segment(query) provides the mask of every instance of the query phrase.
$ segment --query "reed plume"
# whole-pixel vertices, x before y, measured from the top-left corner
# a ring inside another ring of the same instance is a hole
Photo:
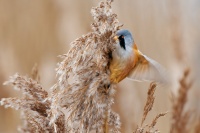
[[[49,93],[43,89],[39,82],[39,77],[37,69],[34,68],[32,75],[33,79],[17,74],[11,77],[5,84],[12,84],[16,90],[21,90],[23,94],[23,98],[5,98],[1,100],[1,105],[21,110],[24,124],[20,129],[20,132],[86,132],[94,131],[99,132],[119,132],[120,124],[119,115],[112,111],[111,106],[113,103],[113,95],[115,91],[115,85],[111,84],[109,77],[110,73],[109,68],[109,63],[113,49],[114,40],[112,39],[117,31],[121,26],[118,21],[116,14],[112,13],[111,6],[112,0],[107,0],[100,3],[98,7],[92,8],[91,12],[94,19],[91,32],[77,39],[71,43],[71,48],[67,54],[60,56],[64,58],[62,62],[58,64],[57,72],[58,80],[56,84],[51,88]]]
[[[115,85],[111,84],[109,77],[110,73],[109,68],[109,64],[111,52],[113,49],[114,40],[112,39],[120,26],[116,17],[116,14],[112,13],[111,6],[111,1],[107,0],[106,2],[101,2],[98,7],[92,9],[91,12],[94,19],[92,26],[93,31],[83,36],[72,42],[72,46],[68,53],[62,56],[64,58],[62,62],[58,65],[57,71],[58,79],[58,85],[61,90],[60,94],[59,94],[61,106],[64,107],[67,112],[67,127],[69,131],[74,132],[88,132],[93,130],[97,132],[106,132],[110,130],[118,132],[120,125],[119,117],[116,113],[111,110],[111,106],[113,102],[113,95],[115,90]],[[70,83],[69,77],[73,77]],[[108,126],[113,127],[108,129]]]
[[[200,118],[198,118],[197,123],[195,125],[194,133],[198,133],[200,130]]]
[[[190,127],[189,120],[192,116],[190,111],[185,111],[185,106],[188,98],[187,96],[190,89],[192,85],[192,81],[187,82],[190,71],[190,69],[185,69],[185,70],[182,77],[179,82],[180,87],[179,87],[178,91],[178,95],[177,96],[173,95],[174,99],[172,99],[173,106],[172,111],[172,116],[171,131],[169,132],[174,133],[187,133],[191,130]]]
[[[157,133],[160,131],[154,128],[159,118],[166,115],[167,113],[168,112],[163,113],[159,113],[152,121],[150,124],[148,124],[144,125],[144,120],[145,122],[146,118],[151,110],[152,110],[155,98],[154,94],[156,89],[156,85],[157,86],[154,82],[152,82],[149,87],[147,94],[147,98],[145,106],[144,105],[143,115],[140,127],[138,125],[135,131],[133,132],[136,133]]]

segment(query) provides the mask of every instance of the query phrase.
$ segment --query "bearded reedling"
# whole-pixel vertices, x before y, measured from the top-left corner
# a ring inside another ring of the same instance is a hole
[[[164,83],[166,83],[167,79],[166,77],[166,73],[163,67],[158,63],[140,52],[135,43],[131,33],[127,30],[119,30],[114,38],[116,42],[115,46],[115,50],[112,53],[112,60],[110,64],[110,68],[111,74],[110,79],[112,83],[118,83],[122,80],[127,77],[130,79],[138,81],[154,81]]]

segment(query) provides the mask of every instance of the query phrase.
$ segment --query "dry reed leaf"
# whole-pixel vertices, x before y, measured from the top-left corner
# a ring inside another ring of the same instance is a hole
[[[178,95],[177,96],[173,96],[174,98],[172,102],[173,103],[172,116],[171,131],[169,132],[174,133],[188,133],[189,131],[189,127],[188,129],[189,123],[189,119],[191,116],[191,112],[189,111],[185,112],[184,109],[185,106],[187,101],[187,96],[188,92],[190,89],[192,85],[192,84],[191,80],[190,82],[186,81],[188,80],[189,72],[190,74],[190,69],[185,69],[185,70],[182,77],[179,82],[180,86],[178,91]]]

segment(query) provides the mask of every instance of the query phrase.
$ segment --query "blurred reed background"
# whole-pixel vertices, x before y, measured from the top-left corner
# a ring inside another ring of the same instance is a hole
[[[66,53],[70,46],[69,44],[78,37],[90,31],[90,26],[92,19],[90,12],[91,7],[96,6],[99,1],[95,0],[79,1],[81,0],[50,0],[46,1],[36,0],[32,1],[20,0],[15,1],[11,0],[0,0],[0,98],[7,97],[15,97],[19,95],[9,87],[1,85],[10,76],[17,72],[23,75],[29,75],[34,64],[37,63],[39,67],[39,71],[41,78],[41,83],[44,88],[50,88],[55,82],[55,70],[56,64],[59,60],[58,55]],[[171,111],[171,92],[176,94],[179,85],[178,82],[183,72],[184,68],[189,67],[192,74],[190,78],[195,80],[189,94],[186,109],[195,110],[199,115],[200,109],[200,82],[200,63],[199,58],[200,54],[200,24],[200,2],[197,0],[164,0],[160,1],[122,0],[124,1],[115,0],[113,7],[113,11],[117,13],[120,22],[124,24],[124,28],[129,29],[132,33],[139,48],[143,53],[154,59],[164,66],[169,71],[173,84],[167,87],[159,86],[156,91],[156,97],[153,109],[148,117],[150,122],[158,113],[162,112]],[[143,108],[145,103],[147,90],[149,83],[140,83],[129,81],[125,78],[118,86],[115,99],[114,110],[120,114],[122,125],[122,133],[131,133],[141,121]],[[19,113],[11,109],[5,109],[0,105],[0,132],[5,133],[9,133],[16,132],[17,127],[20,123],[19,117]],[[170,112],[164,117],[160,118],[156,128],[165,133],[170,132]]]

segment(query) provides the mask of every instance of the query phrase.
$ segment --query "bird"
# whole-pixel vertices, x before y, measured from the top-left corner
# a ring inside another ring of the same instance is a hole
[[[167,82],[166,75],[166,71],[163,66],[162,67],[159,63],[145,55],[140,52],[134,40],[130,31],[125,29],[122,29],[117,31],[115,37],[113,38],[116,43],[114,45],[114,49],[112,52],[112,57],[109,68],[110,70],[110,79],[111,83],[118,83],[127,77],[128,78],[135,81],[153,81],[161,83],[163,83]]]

